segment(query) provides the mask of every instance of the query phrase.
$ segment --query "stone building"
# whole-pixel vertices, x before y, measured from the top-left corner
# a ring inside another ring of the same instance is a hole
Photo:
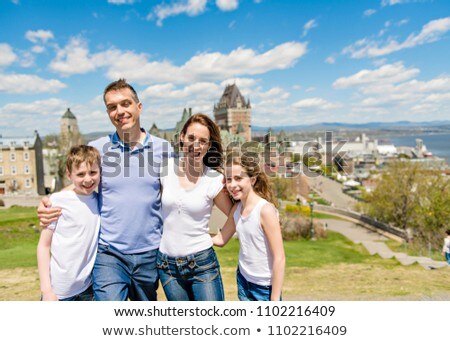
[[[214,105],[214,115],[215,121],[221,129],[227,131],[231,134],[236,135],[243,136],[246,141],[251,141],[251,109],[250,100],[246,100],[240,92],[235,83],[231,85],[227,85],[219,102]]]
[[[60,123],[60,148],[62,153],[65,154],[72,146],[82,144],[83,140],[82,136],[80,133],[76,117],[71,111],[69,107],[61,118]]]
[[[36,130],[34,136],[30,137],[12,137],[4,138],[0,136],[0,195],[11,195],[18,194],[41,195],[45,194],[43,161],[42,146],[42,142]]]

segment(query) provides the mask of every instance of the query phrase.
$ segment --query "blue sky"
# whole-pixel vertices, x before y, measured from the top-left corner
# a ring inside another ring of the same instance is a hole
[[[77,117],[82,132],[111,131],[111,126],[102,102],[102,91],[109,82],[124,77],[135,86],[143,102],[142,125],[148,129],[154,121],[161,128],[173,128],[185,107],[211,115],[226,85],[236,83],[253,105],[252,125],[267,126],[310,124],[320,122],[391,122],[400,120],[425,121],[450,119],[450,4],[448,0],[373,0],[369,1],[333,0],[328,1],[312,0],[94,0],[0,0],[0,134],[7,136],[31,135],[36,128],[43,135],[59,131],[59,119],[68,106]]]

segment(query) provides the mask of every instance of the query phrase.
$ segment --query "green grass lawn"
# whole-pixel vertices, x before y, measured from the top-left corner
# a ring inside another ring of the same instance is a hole
[[[12,208],[0,210],[0,269],[4,269],[20,267],[32,267],[37,265],[36,260],[36,248],[39,238],[39,222],[36,213],[36,208],[30,207],[10,207]]]
[[[286,271],[283,291],[287,299],[296,300],[310,299],[323,300],[334,300],[427,299],[450,300],[450,269],[426,270],[417,265],[407,266],[400,265],[398,261],[370,255],[362,245],[354,244],[340,234],[328,230],[327,238],[313,241],[304,240],[286,241],[284,245],[286,256]],[[0,210],[0,289],[0,300],[39,300],[39,281],[36,260],[36,248],[39,237],[38,222],[35,208],[14,208]],[[225,248],[216,248],[221,267],[227,299],[236,299],[235,271],[239,252],[239,241],[233,238]]]

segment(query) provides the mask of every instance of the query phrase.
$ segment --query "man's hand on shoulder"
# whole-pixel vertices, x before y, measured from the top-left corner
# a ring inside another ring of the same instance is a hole
[[[51,223],[57,221],[59,217],[61,214],[61,209],[56,207],[51,207],[51,203],[49,198],[47,197],[43,197],[38,207],[37,212],[38,217],[40,222],[40,227],[43,228],[47,228],[50,224]]]

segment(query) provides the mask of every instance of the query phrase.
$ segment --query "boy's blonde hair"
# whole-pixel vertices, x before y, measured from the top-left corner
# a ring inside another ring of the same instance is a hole
[[[78,168],[83,162],[91,166],[96,163],[100,166],[101,159],[99,153],[97,149],[91,146],[85,145],[78,145],[72,147],[68,153],[66,163],[66,169],[69,174],[72,172],[74,166]]]

